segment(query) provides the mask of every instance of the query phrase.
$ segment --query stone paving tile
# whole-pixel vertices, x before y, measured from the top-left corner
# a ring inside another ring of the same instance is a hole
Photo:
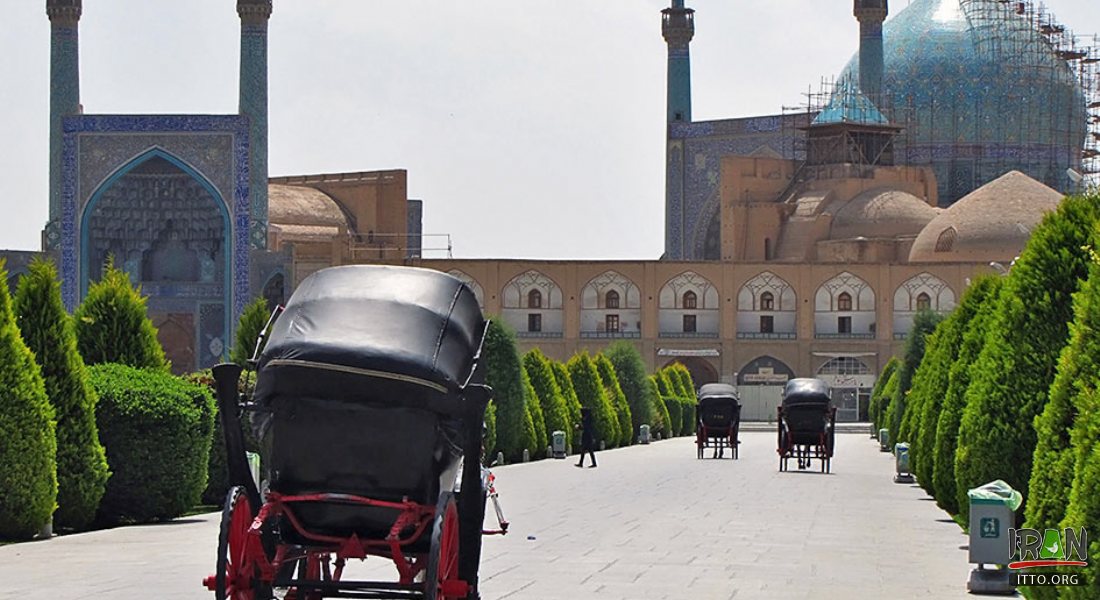
[[[566,460],[497,467],[498,489],[512,528],[508,536],[485,538],[481,573],[485,600],[605,600],[649,598],[674,600],[904,598],[966,598],[966,536],[915,486],[892,484],[892,458],[864,434],[840,435],[832,474],[777,472],[774,432],[744,432],[741,460],[697,460],[691,438],[599,453],[599,469],[576,469]],[[61,537],[50,541],[0,547],[0,596],[24,599],[128,598],[211,599],[200,586],[201,578],[213,569],[218,515],[205,515],[166,525],[126,528]],[[373,559],[350,566],[348,576],[393,579],[393,566],[384,560]]]

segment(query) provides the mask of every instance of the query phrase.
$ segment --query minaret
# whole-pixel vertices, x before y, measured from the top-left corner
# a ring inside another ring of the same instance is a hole
[[[694,10],[684,7],[684,0],[673,0],[671,7],[663,10],[662,29],[663,36],[668,45],[667,100],[668,122],[691,122],[691,90],[689,44],[694,34]]]
[[[62,215],[61,165],[62,161],[62,118],[80,113],[79,87],[78,24],[82,11],[82,0],[46,0],[46,11],[51,24],[49,175],[49,217],[43,241],[44,249],[56,248],[60,242],[60,222]]]
[[[272,11],[272,0],[237,0],[237,10],[241,20],[241,37],[239,111],[250,119],[249,151],[250,155],[249,178],[252,229],[250,236],[252,248],[266,248],[267,236],[268,135],[267,66],[267,24]]]
[[[860,25],[859,72],[859,91],[879,108],[883,108],[881,100],[884,64],[882,26],[888,14],[888,0],[854,0],[854,14]]]

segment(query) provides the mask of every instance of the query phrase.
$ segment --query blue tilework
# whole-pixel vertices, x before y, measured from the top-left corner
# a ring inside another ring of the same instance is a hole
[[[250,170],[250,187],[253,191],[251,216],[252,222],[250,235],[252,247],[259,249],[267,248],[267,209],[268,149],[267,138],[268,130],[268,104],[267,25],[242,24],[241,34],[239,113],[249,118],[251,155]]]
[[[874,104],[862,94],[850,80],[845,80],[840,84],[827,105],[812,122],[816,124],[855,123],[872,124],[888,124],[887,120]]]
[[[1068,65],[1054,54],[1045,38],[1012,11],[1014,3],[1002,3],[995,0],[916,0],[884,24],[884,101],[879,107],[899,125],[907,128],[895,144],[899,160],[916,165],[932,165],[938,179],[941,204],[945,205],[1013,168],[1060,190],[1072,187],[1064,172],[1070,167],[1079,169],[1086,124],[1084,97]],[[840,81],[850,81],[858,77],[858,55],[844,69]]]
[[[51,24],[50,84],[49,193],[49,219],[53,227],[47,227],[47,247],[53,249],[60,243],[58,222],[61,217],[61,207],[62,119],[66,116],[76,114],[79,110],[79,83],[78,30],[76,26]]]

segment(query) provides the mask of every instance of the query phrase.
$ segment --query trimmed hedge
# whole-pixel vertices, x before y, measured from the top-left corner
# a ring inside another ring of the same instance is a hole
[[[74,319],[79,353],[88,365],[107,363],[116,363],[168,372],[170,366],[157,337],[157,331],[146,315],[146,298],[141,296],[140,290],[133,287],[126,272],[116,269],[111,261],[104,267],[103,278],[98,282],[92,283],[86,297],[74,314]]]
[[[31,351],[23,341],[13,313],[8,287],[4,285],[0,291],[0,411],[0,482],[0,539],[20,540],[30,538],[49,522],[55,509],[58,490],[57,473],[57,443],[54,411],[48,400],[42,375]],[[7,281],[7,272],[0,260],[0,281]]]
[[[619,434],[614,446],[621,447],[630,446],[634,438],[632,428],[633,419],[624,393],[618,381],[614,366],[604,354],[598,354],[593,358],[609,400],[615,412]]]
[[[516,348],[514,334],[501,318],[490,320],[483,347],[486,364],[486,383],[493,388],[494,400],[496,407],[496,445],[494,451],[502,451],[509,462],[518,461],[527,442],[525,421],[527,412],[525,402],[525,393],[522,368]]]
[[[984,347],[974,365],[956,451],[956,480],[957,494],[995,479],[1001,479],[1025,494],[1031,477],[1031,465],[1037,441],[1034,420],[1045,408],[1060,352],[1068,341],[1068,324],[1073,318],[1072,294],[1088,275],[1089,255],[1081,248],[1094,244],[1094,229],[1100,204],[1091,198],[1068,197],[1036,227],[1009,275]],[[962,520],[969,519],[963,510]]]
[[[895,395],[897,424],[891,424],[891,440],[910,442],[911,446],[914,438],[912,434],[915,430],[913,422],[920,409],[909,410],[912,381],[925,353],[926,338],[943,319],[942,315],[923,309],[915,315],[913,325],[907,337],[904,352],[899,368],[898,389]]]
[[[653,420],[651,425],[654,434],[660,432],[665,438],[674,436],[670,412],[659,390],[659,378],[655,375],[651,375],[647,377],[647,386],[649,393],[653,395],[654,413]]]
[[[696,427],[696,414],[697,400],[689,398],[681,398],[682,408],[682,417],[681,434],[687,436],[694,435]]]
[[[116,364],[101,364],[89,368],[91,383],[99,398],[96,413],[101,440],[106,448],[108,462],[113,471],[99,509],[98,520],[105,523],[158,521],[177,517],[198,503],[207,482],[207,469],[214,425],[215,401],[207,388],[161,372]]]
[[[497,438],[496,431],[496,402],[491,400],[487,406],[484,419],[486,430],[483,442],[484,461],[487,465],[491,465],[496,458],[496,453],[495,451]]]
[[[243,367],[247,367],[247,361],[251,359],[257,348],[257,342],[269,319],[272,311],[268,308],[267,301],[261,297],[246,305],[239,319],[236,331],[235,340],[230,356],[231,361]],[[258,348],[261,353],[266,341]]]
[[[552,360],[549,365],[564,399],[570,425],[568,429],[572,430],[581,423],[581,405],[574,388],[566,365]],[[581,442],[579,434],[575,436],[572,432],[568,434],[571,439],[571,447],[575,451],[579,450]]]
[[[525,409],[530,417],[534,429],[524,446],[529,452],[531,458],[542,457],[548,444],[548,436],[544,417],[537,394],[526,372],[521,369],[524,388]]]
[[[564,431],[566,440],[566,449],[571,448],[573,429],[564,397],[555,377],[550,361],[537,347],[523,356],[523,365],[537,396],[544,418],[547,437],[552,440],[553,431]]]
[[[901,361],[895,356],[891,356],[883,368],[872,390],[871,398],[868,410],[870,419],[877,435],[878,430],[884,427],[884,416],[888,401],[884,388]]]
[[[937,505],[951,514],[959,513],[959,499],[955,485],[955,456],[958,433],[965,407],[965,393],[969,384],[971,367],[980,351],[987,333],[987,327],[998,301],[998,297],[1004,281],[1000,276],[989,275],[974,280],[963,296],[959,309],[972,312],[963,334],[958,356],[950,368],[947,388],[936,429],[933,483]]]
[[[597,447],[602,440],[610,448],[619,438],[619,434],[617,418],[614,410],[603,386],[595,363],[586,351],[573,356],[567,365],[571,381],[581,406],[591,410],[596,430],[595,440]]]
[[[88,381],[84,363],[78,352],[73,323],[62,302],[56,268],[52,262],[37,260],[30,265],[28,273],[20,278],[14,304],[16,318],[24,340],[41,368],[47,397],[53,408],[57,421],[57,508],[53,516],[55,528],[83,529],[91,523],[104,493],[109,472],[104,448],[100,443],[95,420],[96,397]]]
[[[1074,456],[1073,480],[1065,517],[1059,527],[1086,527],[1090,534],[1088,551],[1089,565],[1084,571],[1088,586],[1060,588],[1061,598],[1073,600],[1094,600],[1100,596],[1100,544],[1100,536],[1093,532],[1100,532],[1100,396],[1095,388],[1091,388],[1074,397],[1074,407],[1078,415],[1071,432],[1071,445]]]
[[[612,364],[630,410],[632,434],[636,437],[642,424],[652,424],[655,410],[654,401],[656,393],[648,389],[646,370],[642,356],[634,344],[621,340],[611,344],[604,353]]]
[[[668,411],[670,426],[668,433],[669,437],[673,437],[680,436],[682,431],[684,414],[682,400],[677,396],[664,396],[662,399]]]

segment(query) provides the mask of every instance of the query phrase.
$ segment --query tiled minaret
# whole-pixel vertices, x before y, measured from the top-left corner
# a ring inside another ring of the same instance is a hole
[[[237,0],[237,10],[241,20],[241,38],[239,112],[250,118],[250,149],[249,180],[252,227],[250,237],[252,248],[265,249],[267,238],[267,218],[268,197],[267,192],[268,166],[267,33],[268,21],[272,11],[272,0]]]
[[[49,219],[44,234],[43,249],[57,248],[61,241],[62,179],[61,175],[62,153],[62,119],[66,116],[77,114],[80,110],[78,42],[78,25],[82,10],[81,0],[46,0],[46,11],[51,24],[49,175]]]
[[[859,91],[875,105],[882,109],[881,100],[884,64],[882,26],[888,14],[888,0],[854,0],[854,14],[860,25],[859,70]]]
[[[691,90],[689,46],[694,34],[694,10],[685,7],[684,0],[672,0],[672,6],[662,10],[662,33],[668,47],[667,96],[667,118],[668,126],[666,175],[665,259],[686,259],[685,239],[683,173],[683,141],[673,139],[672,128],[675,124],[691,122]]]

